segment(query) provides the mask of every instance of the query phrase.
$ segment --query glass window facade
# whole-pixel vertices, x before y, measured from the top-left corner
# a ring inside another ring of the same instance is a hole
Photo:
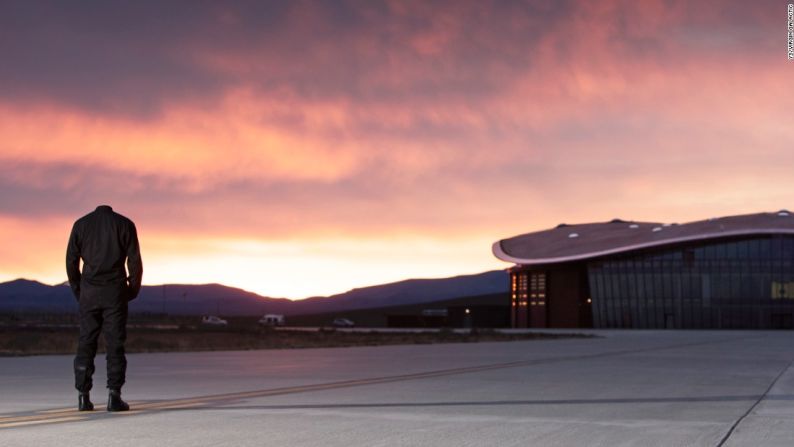
[[[597,328],[665,328],[678,329],[701,328],[730,329],[761,329],[794,328],[794,237],[781,235],[739,240],[705,243],[604,259],[588,262],[588,282],[592,299],[593,325]]]

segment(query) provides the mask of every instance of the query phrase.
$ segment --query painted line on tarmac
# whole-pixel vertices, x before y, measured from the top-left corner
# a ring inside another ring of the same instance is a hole
[[[70,416],[68,417],[63,417],[43,419],[39,419],[24,421],[14,422],[0,423],[0,429],[6,428],[10,428],[43,424],[49,424],[67,422],[73,422],[86,419],[88,418],[81,416]]]
[[[27,425],[95,420],[118,415],[136,415],[170,410],[187,409],[215,404],[217,406],[240,400],[280,395],[303,393],[361,386],[440,377],[517,367],[540,365],[572,361],[593,359],[703,345],[726,343],[760,337],[738,337],[722,340],[670,345],[656,347],[606,352],[584,355],[564,356],[540,359],[532,359],[467,367],[463,367],[415,373],[298,386],[201,396],[161,401],[140,402],[133,406],[130,412],[109,412],[100,410],[92,412],[79,412],[75,409],[70,410],[60,409],[40,411],[0,417],[0,429],[18,427]],[[69,416],[69,412],[73,412],[75,416]]]
[[[42,414],[61,413],[67,413],[75,411],[76,410],[72,407],[68,407],[70,408],[66,408],[47,410],[37,411],[36,413]]]
[[[20,422],[34,420],[45,420],[63,417],[63,415],[68,413],[59,413],[61,414],[39,415],[35,414],[31,415],[16,416],[8,417],[4,417],[0,418],[0,425],[7,423]],[[71,410],[75,415],[78,414],[78,410]]]

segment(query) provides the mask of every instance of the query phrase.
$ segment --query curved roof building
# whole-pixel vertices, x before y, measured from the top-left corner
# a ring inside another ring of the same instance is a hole
[[[775,212],[723,217],[681,224],[625,221],[617,218],[609,222],[571,225],[561,224],[552,229],[512,237],[492,244],[496,258],[516,264],[511,270],[511,322],[515,327],[685,328],[794,328],[794,216],[785,210]]]

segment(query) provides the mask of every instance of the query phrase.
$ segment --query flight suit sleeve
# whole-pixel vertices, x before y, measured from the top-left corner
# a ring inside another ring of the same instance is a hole
[[[77,222],[73,227],[69,239],[66,254],[66,270],[69,284],[75,298],[79,301],[80,294],[81,274],[79,267],[81,253],[80,246],[80,239]]]
[[[137,232],[135,225],[131,222],[130,229],[129,242],[127,248],[127,268],[129,273],[128,282],[130,290],[130,295],[128,299],[132,300],[136,298],[140,292],[142,279],[143,269],[139,243]]]

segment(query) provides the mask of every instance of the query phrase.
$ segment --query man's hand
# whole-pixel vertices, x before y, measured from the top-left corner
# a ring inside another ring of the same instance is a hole
[[[129,302],[137,298],[138,292],[136,292],[135,288],[132,287],[128,278],[125,289],[126,295],[126,300]]]

